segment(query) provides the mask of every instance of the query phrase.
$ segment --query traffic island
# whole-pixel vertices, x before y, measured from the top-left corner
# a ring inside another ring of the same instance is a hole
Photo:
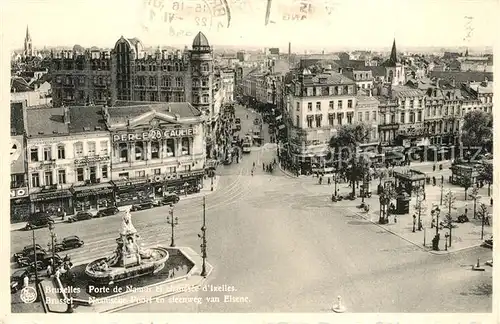
[[[71,269],[73,280],[64,280],[64,289],[68,298],[72,298],[74,305],[74,312],[81,313],[111,312],[121,310],[142,303],[165,302],[163,297],[188,291],[192,291],[192,287],[199,286],[204,279],[199,275],[201,267],[201,258],[191,248],[167,248],[170,256],[162,270],[151,276],[144,276],[106,286],[100,285],[93,285],[85,273],[86,264],[77,266]],[[53,297],[47,304],[51,312],[63,312],[63,305],[56,302],[62,298],[57,298],[59,289],[55,285],[52,289],[46,288],[48,293],[46,296]],[[210,275],[212,266],[207,264]]]

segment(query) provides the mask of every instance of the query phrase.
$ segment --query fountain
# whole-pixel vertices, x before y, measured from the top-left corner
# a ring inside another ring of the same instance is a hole
[[[168,252],[165,248],[159,247],[144,249],[140,248],[137,242],[140,238],[132,222],[130,210],[127,210],[123,216],[120,233],[120,237],[116,239],[117,247],[112,256],[97,259],[87,264],[85,272],[95,284],[112,285],[117,282],[123,281],[147,275],[154,275],[164,268],[166,262],[169,256]]]

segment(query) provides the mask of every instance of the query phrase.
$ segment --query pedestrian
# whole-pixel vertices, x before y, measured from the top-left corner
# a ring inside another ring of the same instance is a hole
[[[394,223],[397,223],[397,216],[398,215],[394,214]]]
[[[493,198],[491,198],[490,201],[490,206],[493,206]]]
[[[47,266],[46,272],[48,277],[51,277],[52,273],[52,268],[50,264]]]
[[[263,172],[265,169],[265,164],[263,161],[262,166]]]
[[[332,178],[328,177],[328,185],[331,185],[331,179]]]
[[[23,279],[23,287],[26,288],[28,287],[29,283],[29,278],[27,274],[26,274]]]
[[[255,162],[253,162],[253,165],[252,172],[254,167],[255,169]]]

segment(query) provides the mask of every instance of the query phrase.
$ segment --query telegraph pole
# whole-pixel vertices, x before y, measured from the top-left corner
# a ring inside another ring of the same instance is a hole
[[[204,277],[207,275],[206,270],[207,247],[206,234],[206,199],[204,195],[203,200],[203,224],[201,228],[202,235],[198,234],[198,235],[202,240],[202,242],[200,246],[201,247],[202,257],[202,270],[200,275]]]
[[[171,225],[171,242],[170,247],[175,247],[174,236],[174,229],[178,224],[178,219],[176,216],[174,219],[174,209],[173,205],[170,205],[169,216],[168,218],[167,216],[167,224]]]

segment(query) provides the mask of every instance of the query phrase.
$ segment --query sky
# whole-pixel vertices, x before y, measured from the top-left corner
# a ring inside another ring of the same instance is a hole
[[[137,37],[147,46],[190,44],[198,31],[203,31],[212,45],[225,45],[287,48],[289,41],[294,49],[307,47],[330,49],[346,47],[369,48],[390,47],[395,36],[399,48],[425,46],[449,47],[454,46],[492,46],[498,24],[493,14],[500,11],[496,0],[309,0],[312,10],[304,20],[298,21],[285,20],[289,14],[299,13],[299,0],[272,0],[270,12],[270,24],[265,26],[266,6],[267,0],[227,0],[231,13],[231,24],[227,27],[227,15],[216,18],[206,9],[205,13],[196,14],[194,10],[197,4],[201,7],[208,2],[221,1],[184,0],[181,9],[174,11],[174,0],[4,0],[3,19],[6,45],[12,49],[22,48],[27,24],[36,49],[45,46],[72,46],[76,44],[84,46],[112,47],[122,35],[128,38]],[[158,17],[165,17],[165,12],[167,17],[176,17],[169,22],[159,21]],[[331,10],[330,15],[324,8],[328,5]],[[155,8],[155,1],[161,8]]]

